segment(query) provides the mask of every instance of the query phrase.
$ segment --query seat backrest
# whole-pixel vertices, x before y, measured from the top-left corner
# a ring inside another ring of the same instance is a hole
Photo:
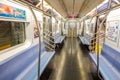
[[[112,63],[112,67],[113,65],[120,73],[120,52],[116,50],[105,44],[103,44],[102,55],[111,65]]]

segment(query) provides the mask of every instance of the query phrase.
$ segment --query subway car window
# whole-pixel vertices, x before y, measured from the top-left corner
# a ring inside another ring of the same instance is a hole
[[[18,44],[20,44],[24,42],[25,40],[25,23],[23,22],[16,22],[4,21],[0,21],[0,51],[5,49],[8,48],[9,48]]]

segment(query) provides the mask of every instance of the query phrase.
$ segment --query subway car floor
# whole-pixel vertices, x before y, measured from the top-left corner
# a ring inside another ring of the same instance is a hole
[[[96,67],[92,61],[89,55],[89,52],[86,46],[83,46],[81,42],[76,38],[66,38],[66,40],[64,42],[63,48],[61,49],[57,49],[55,55],[45,70],[40,79],[43,80],[100,80],[97,76],[96,71]]]

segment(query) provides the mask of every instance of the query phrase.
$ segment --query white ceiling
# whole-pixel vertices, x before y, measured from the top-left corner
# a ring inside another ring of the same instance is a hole
[[[67,18],[72,15],[74,14],[79,16],[80,17],[81,17],[88,13],[89,12],[98,5],[105,0],[46,0],[45,1],[49,3],[47,4],[50,4],[55,10],[56,8],[56,12],[57,11],[63,16],[66,18]]]

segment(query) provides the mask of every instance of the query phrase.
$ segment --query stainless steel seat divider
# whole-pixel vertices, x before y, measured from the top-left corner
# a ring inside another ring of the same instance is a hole
[[[53,33],[51,32],[47,29],[46,30],[45,28],[43,33],[46,35],[43,36],[44,40],[44,43],[48,45],[45,46],[51,50],[55,50],[55,44],[53,40],[54,40],[54,37],[50,35]]]

